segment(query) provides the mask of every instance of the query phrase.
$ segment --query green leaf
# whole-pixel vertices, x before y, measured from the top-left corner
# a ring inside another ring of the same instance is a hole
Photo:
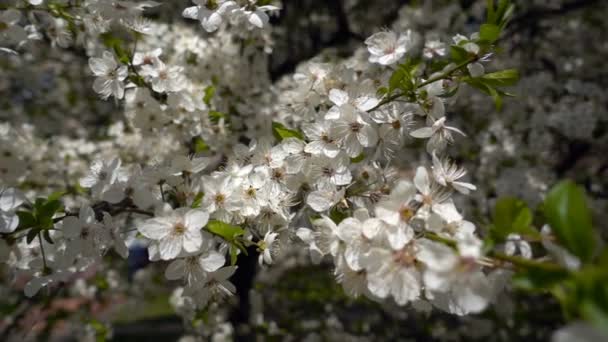
[[[57,199],[47,201],[39,205],[38,204],[38,200],[35,209],[35,215],[40,228],[45,229],[49,229],[53,227],[53,217],[56,212],[60,211],[63,207],[62,203]]]
[[[231,266],[235,265],[237,261],[238,256],[239,248],[233,244],[230,244],[230,258]]]
[[[34,216],[32,212],[26,211],[17,211],[16,213],[19,218],[19,225],[17,229],[18,230],[22,230],[33,227],[37,224],[36,218]]]
[[[66,194],[67,194],[67,191],[57,191],[48,196],[47,201],[59,200],[62,197]]]
[[[298,131],[286,128],[283,124],[276,122],[272,122],[272,126],[273,134],[278,141],[282,141],[283,139],[292,137],[297,139],[304,140],[304,137],[302,133]]]
[[[517,69],[508,69],[504,70],[486,74],[481,77],[484,83],[495,87],[512,86],[516,84],[519,80],[519,73]]]
[[[513,277],[512,281],[513,285],[521,289],[533,291],[545,291],[555,285],[563,282],[571,276],[566,270],[547,270],[539,268],[530,268],[524,271],[519,272]]]
[[[234,241],[236,237],[244,235],[245,231],[241,227],[232,225],[218,220],[210,220],[206,227],[208,231],[223,238],[227,241]]]
[[[597,237],[592,225],[591,213],[587,205],[585,193],[583,189],[570,180],[566,180],[559,183],[551,189],[546,198],[543,205],[544,214],[547,220],[558,240],[571,252],[583,261],[590,261],[596,252],[596,239]]]
[[[463,78],[464,82],[477,89],[492,97],[495,103],[495,108],[496,106],[497,111],[502,111],[503,101],[502,97],[510,95],[501,90],[497,89],[491,84],[487,83],[486,79],[482,77],[476,78],[467,77]]]
[[[198,137],[193,138],[194,151],[195,153],[199,153],[204,152],[209,150],[209,146],[200,136],[196,136]]]
[[[495,206],[493,214],[493,223],[491,233],[494,238],[500,241],[504,240],[509,234],[514,233],[524,235],[538,236],[538,232],[531,227],[533,217],[531,211],[524,202],[518,199],[510,197],[506,197],[498,200]]]
[[[56,200],[51,200],[45,203],[39,209],[36,213],[36,214],[39,219],[42,217],[47,217],[52,218],[53,215],[61,209],[62,209],[62,203],[58,200],[54,199]]]
[[[198,208],[201,206],[202,200],[204,196],[204,192],[198,192],[193,201],[191,208]]]
[[[488,90],[490,95],[494,101],[496,110],[501,112],[503,105],[503,100],[501,95],[499,91],[493,87],[489,85],[485,84]]]
[[[50,231],[48,230],[44,230],[43,232],[43,236],[46,241],[50,244],[54,244],[54,242],[51,237],[50,235]]]
[[[124,48],[125,42],[121,39],[117,37],[110,32],[104,33],[100,35],[101,40],[104,45],[109,48],[113,50],[117,57],[120,62],[124,64],[130,64],[130,56]]]
[[[203,99],[204,103],[208,106],[210,106],[211,100],[213,97],[216,91],[216,90],[215,86],[211,85],[207,87],[206,87],[204,91],[204,95]]]
[[[455,45],[450,46],[450,54],[453,62],[457,64],[459,64],[463,63],[469,59],[470,57],[470,53],[463,48],[463,47]]]
[[[353,158],[350,158],[351,163],[358,163],[364,160],[366,156],[364,155],[366,154],[362,153],[361,154]]]
[[[500,27],[494,24],[482,24],[480,28],[479,35],[479,39],[482,41],[490,42],[491,43],[495,42],[499,38],[501,31]]]
[[[217,123],[221,120],[219,119],[223,119],[227,120],[228,118],[227,114],[217,111],[212,110],[212,111],[209,112],[209,116],[210,120],[214,123]]]
[[[496,13],[494,7],[494,0],[486,0],[487,14],[487,19],[486,19],[488,23],[495,23],[496,21]]]
[[[329,215],[332,221],[336,224],[338,224],[349,216],[349,213],[345,211],[337,207],[339,206],[334,206],[330,211],[330,215]]]
[[[27,244],[30,244],[36,237],[39,232],[39,229],[32,228],[27,234],[26,239]]]

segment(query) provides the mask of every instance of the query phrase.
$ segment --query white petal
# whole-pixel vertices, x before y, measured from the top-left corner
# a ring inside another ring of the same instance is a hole
[[[198,6],[187,7],[182,13],[182,16],[185,18],[197,20],[198,18],[199,11]]]
[[[163,220],[155,218],[145,221],[141,226],[137,227],[139,232],[146,237],[151,239],[158,240],[162,238],[170,233],[171,227],[169,223]]]
[[[411,132],[410,133],[411,136],[417,138],[428,138],[432,136],[433,135],[433,131],[431,127],[424,127],[419,129],[418,129]]]
[[[417,169],[414,179],[414,183],[419,192],[424,195],[429,195],[430,193],[430,180],[428,174],[428,173],[425,167],[419,166]]]
[[[348,93],[342,90],[338,89],[331,89],[329,93],[329,98],[331,102],[338,106],[342,106],[344,104],[348,103],[349,97]]]
[[[159,248],[159,252],[161,259],[166,260],[173,259],[178,256],[181,251],[182,247],[182,243],[181,238],[175,238],[171,236],[168,236],[161,240],[160,239]]]
[[[213,272],[217,270],[222,267],[225,263],[226,262],[225,257],[221,254],[213,251],[203,258],[201,260],[201,264],[204,270],[208,272]]]
[[[62,222],[63,226],[62,231],[65,237],[69,238],[73,238],[77,237],[80,233],[82,228],[82,225],[80,221],[77,217],[71,216],[67,216]]]
[[[165,277],[169,280],[177,280],[183,278],[186,272],[186,261],[183,259],[177,259],[170,263],[167,268],[165,272]]]
[[[210,215],[206,212],[201,210],[190,210],[185,216],[185,223],[186,227],[190,230],[191,229],[195,230],[203,228],[207,223]]]

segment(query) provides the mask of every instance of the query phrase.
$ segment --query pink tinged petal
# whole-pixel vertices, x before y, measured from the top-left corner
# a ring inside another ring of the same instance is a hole
[[[419,129],[418,129],[411,132],[410,133],[411,136],[417,138],[428,138],[432,136],[433,134],[433,129],[430,127],[424,127]]]
[[[396,54],[393,53],[389,54],[383,55],[378,58],[378,63],[382,65],[390,65],[395,63],[398,61],[398,57]]]

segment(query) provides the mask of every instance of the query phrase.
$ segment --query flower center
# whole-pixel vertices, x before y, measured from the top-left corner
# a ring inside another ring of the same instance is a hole
[[[177,222],[173,227],[173,232],[172,230],[173,235],[183,235],[186,231],[186,226],[181,222]]]
[[[357,133],[355,132],[359,132],[363,126],[361,123],[355,122],[349,125],[351,131]]]
[[[323,175],[330,177],[334,175],[334,170],[328,167],[323,167],[322,170]]]
[[[218,193],[217,195],[216,193],[214,200],[217,205],[220,205],[224,203],[226,198],[224,194],[220,193]]]
[[[411,208],[409,206],[405,205],[399,211],[400,216],[401,220],[405,222],[409,222],[413,217],[415,215],[415,211]]]
[[[106,171],[102,171],[100,172],[98,177],[100,181],[103,181],[107,179],[108,177],[108,173]]]
[[[401,250],[397,251],[393,253],[393,258],[394,262],[407,267],[415,266],[417,261],[415,255],[415,250],[414,245],[408,244]]]
[[[282,170],[280,169],[274,169],[273,171],[272,178],[276,180],[279,180],[283,178],[284,174]]]

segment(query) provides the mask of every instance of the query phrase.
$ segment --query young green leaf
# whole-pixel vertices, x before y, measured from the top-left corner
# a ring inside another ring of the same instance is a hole
[[[278,141],[282,141],[283,139],[293,137],[304,141],[304,137],[302,133],[298,131],[286,128],[283,124],[276,122],[272,122],[272,126],[273,134]]]
[[[18,231],[33,227],[37,224],[36,218],[34,216],[32,212],[26,211],[17,211],[16,213],[19,218],[19,225],[17,229]]]
[[[485,84],[494,86],[495,87],[499,87],[512,86],[516,84],[519,80],[519,73],[517,69],[505,69],[497,72],[487,73],[481,77]]]
[[[596,234],[592,225],[591,213],[587,205],[585,193],[583,189],[570,180],[566,180],[559,183],[551,189],[546,198],[543,205],[544,214],[553,232],[561,243],[571,252],[583,261],[590,261],[594,255],[596,250]]]
[[[531,227],[533,217],[531,211],[524,202],[518,199],[510,197],[506,197],[498,200],[495,206],[493,214],[493,224],[491,233],[494,238],[500,241],[505,239],[508,235],[512,233],[537,236],[538,232]]]
[[[204,103],[208,106],[210,106],[211,100],[213,97],[216,91],[216,90],[215,86],[211,85],[207,87],[206,87],[204,91],[204,95],[203,99]]]
[[[233,241],[237,236],[242,236],[245,232],[241,227],[232,225],[221,221],[216,220],[212,220],[208,222],[206,227],[208,231],[223,238],[227,241]]]
[[[40,230],[36,228],[33,228],[29,230],[26,236],[26,240],[27,244],[30,244],[36,237],[40,231]]]
[[[499,38],[501,31],[500,27],[494,24],[483,24],[480,28],[479,35],[479,39],[486,42],[493,43]]]

